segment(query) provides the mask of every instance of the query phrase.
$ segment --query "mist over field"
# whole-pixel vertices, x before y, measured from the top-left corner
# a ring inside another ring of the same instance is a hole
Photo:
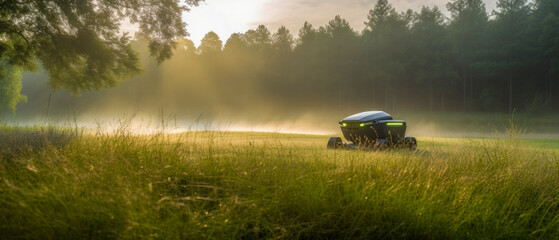
[[[35,74],[29,73],[24,74],[22,93],[28,96],[28,103],[20,105],[17,114],[7,120],[16,125],[24,125],[51,124],[74,127],[75,122],[80,127],[94,129],[100,127],[106,130],[116,129],[123,124],[130,124],[133,131],[146,134],[162,130],[170,132],[179,132],[197,130],[251,131],[318,134],[339,134],[338,121],[354,113],[371,110],[383,110],[383,107],[365,104],[330,105],[306,107],[307,102],[290,101],[288,96],[283,100],[276,100],[258,92],[249,86],[228,86],[227,89],[214,83],[181,78],[184,67],[172,66],[176,63],[172,60],[162,64],[159,69],[148,69],[143,75],[121,83],[120,87],[99,92],[84,92],[79,98],[63,90],[52,91],[46,82],[47,76],[40,73]],[[505,113],[500,113],[422,112],[410,110],[387,111],[396,119],[402,119],[408,122],[408,135],[426,137],[503,137],[512,119],[526,131],[523,137],[553,139],[559,136],[559,128],[553,121],[553,116],[538,117],[534,115],[516,114],[516,119]],[[233,94],[220,96],[217,92],[229,92]],[[232,102],[232,98],[238,98],[238,102]]]
[[[194,130],[257,131],[292,133],[339,134],[338,120],[358,112],[374,110],[385,110],[395,118],[408,121],[408,135],[424,137],[503,137],[512,119],[525,131],[524,137],[535,138],[558,138],[559,128],[553,121],[554,114],[516,113],[516,117],[506,113],[463,112],[457,107],[448,111],[429,110],[429,99],[425,97],[411,97],[405,94],[414,91],[410,86],[387,94],[385,89],[379,89],[366,84],[367,90],[355,85],[351,75],[334,78],[334,82],[312,85],[286,80],[286,85],[276,88],[273,84],[267,85],[255,74],[249,71],[253,66],[238,69],[228,68],[227,64],[243,60],[234,55],[232,59],[219,59],[220,62],[191,54],[179,45],[174,57],[159,65],[150,57],[146,46],[140,41],[135,43],[135,48],[140,54],[142,73],[130,80],[121,82],[118,87],[101,91],[86,91],[77,96],[63,90],[52,90],[47,82],[48,76],[42,72],[34,73],[24,73],[22,94],[27,96],[27,103],[18,105],[17,113],[6,118],[9,123],[20,125],[52,124],[93,129],[100,127],[108,130],[117,128],[124,123],[139,133],[151,133],[163,129],[170,132],[180,132]],[[256,67],[253,71],[263,71]],[[291,66],[287,71],[293,71]]]
[[[10,122],[21,124],[59,123],[73,125],[75,120],[83,127],[96,127],[97,122],[105,126],[117,124],[121,121],[131,119],[136,126],[149,126],[155,129],[161,128],[161,120],[166,121],[165,125],[175,131],[203,130],[263,131],[324,134],[338,131],[338,120],[357,111],[368,110],[349,107],[341,108],[325,106],[321,108],[304,108],[304,103],[290,102],[277,102],[247,88],[237,87],[227,89],[207,83],[181,81],[179,70],[170,68],[168,63],[164,63],[158,77],[152,81],[148,76],[158,75],[148,71],[145,76],[135,78],[121,84],[120,88],[107,90],[103,92],[86,92],[77,98],[64,91],[51,91],[43,74],[24,74],[24,87],[22,93],[28,96],[28,103],[19,106],[17,115],[10,117]],[[216,92],[229,91],[241,99],[233,104],[230,96],[219,96]]]
[[[129,121],[133,130],[139,133],[152,133],[163,129],[170,132],[179,132],[193,130],[255,131],[272,132],[320,134],[339,134],[338,121],[356,112],[382,109],[382,107],[352,106],[328,106],[305,108],[305,102],[279,102],[273,103],[271,99],[254,92],[250,93],[243,88],[228,88],[245,100],[231,107],[228,100],[214,94],[201,94],[214,91],[220,86],[181,81],[180,72],[169,67],[170,62],[162,64],[158,78],[154,72],[147,71],[145,75],[122,83],[119,88],[98,92],[85,92],[78,98],[64,91],[52,91],[46,82],[46,75],[25,73],[23,93],[28,96],[28,103],[20,105],[17,115],[11,117],[8,121],[16,125],[24,125],[51,124],[74,127],[76,120],[78,126],[93,129],[101,127],[107,130],[118,128],[122,124]],[[408,135],[427,137],[496,137],[503,136],[511,118],[507,113],[497,114],[446,112],[420,112],[409,110],[402,110],[393,112],[388,111],[396,119],[402,119],[408,121]],[[517,114],[515,122],[526,130],[525,137],[538,138],[557,138],[559,129],[549,116],[537,117]],[[154,76],[157,80],[152,82],[147,76]]]

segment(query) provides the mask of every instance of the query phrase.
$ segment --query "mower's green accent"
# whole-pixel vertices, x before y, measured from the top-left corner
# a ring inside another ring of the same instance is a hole
[[[369,123],[362,123],[361,122],[360,127],[371,126],[372,124],[372,122],[367,122]]]
[[[382,111],[368,111],[349,116],[339,122],[340,127],[344,136],[351,143],[343,143],[339,137],[332,137],[327,146],[329,148],[348,148],[353,149],[365,147],[382,150],[397,147],[404,147],[410,149],[416,149],[417,145],[417,140],[413,137],[406,137],[405,133],[407,126],[405,121],[401,120],[393,120],[392,116]]]

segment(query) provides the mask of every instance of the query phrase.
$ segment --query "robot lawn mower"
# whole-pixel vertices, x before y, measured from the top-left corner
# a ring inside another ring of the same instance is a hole
[[[392,148],[406,148],[412,150],[417,149],[417,142],[415,137],[405,137],[406,127],[406,122],[402,120],[393,120],[392,116],[382,111],[367,111],[349,116],[339,122],[344,137],[351,142],[342,142],[341,137],[330,137],[326,148],[335,149],[375,149],[382,150]]]

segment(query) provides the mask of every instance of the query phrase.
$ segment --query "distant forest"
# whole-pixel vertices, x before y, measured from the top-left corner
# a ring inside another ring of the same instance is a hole
[[[498,0],[497,9],[488,14],[482,0],[454,0],[445,5],[451,16],[446,16],[436,7],[424,7],[418,12],[410,10],[400,12],[393,8],[387,0],[379,0],[368,14],[365,27],[361,32],[354,30],[343,17],[337,16],[326,25],[317,27],[305,22],[295,38],[285,26],[272,33],[263,25],[243,33],[233,33],[225,43],[214,32],[208,32],[197,48],[189,39],[180,40],[171,63],[186,66],[180,78],[210,82],[226,104],[232,107],[243,98],[247,87],[263,98],[254,98],[248,101],[262,99],[280,104],[288,102],[306,107],[333,106],[372,107],[388,110],[473,111],[510,112],[515,110],[525,112],[556,112],[559,106],[559,0],[537,0],[532,3],[522,0]]]
[[[324,26],[314,26],[304,22],[298,33],[290,33],[286,26],[271,31],[262,25],[242,33],[232,34],[226,41],[210,31],[197,47],[190,39],[179,39],[172,58],[159,64],[150,54],[148,41],[139,34],[131,44],[138,54],[144,73],[122,83],[116,88],[99,91],[84,91],[78,99],[63,91],[53,91],[47,83],[48,76],[44,74],[25,74],[22,80],[23,85],[22,94],[28,97],[27,103],[18,105],[18,119],[32,119],[41,116],[62,118],[77,115],[81,120],[115,116],[124,113],[146,113],[163,111],[176,114],[182,120],[202,114],[207,118],[228,122],[248,120],[259,122],[295,119],[307,116],[345,115],[365,110],[451,112],[540,113],[559,113],[559,0],[498,0],[496,9],[489,14],[481,0],[452,0],[446,6],[450,16],[445,16],[437,7],[424,7],[416,12],[409,10],[402,12],[395,9],[385,0],[378,0],[369,13],[362,31],[354,30],[343,17],[337,16]]]

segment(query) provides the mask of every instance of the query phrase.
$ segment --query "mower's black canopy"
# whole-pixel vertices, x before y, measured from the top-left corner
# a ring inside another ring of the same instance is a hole
[[[362,122],[369,122],[375,120],[393,120],[392,116],[382,111],[365,111],[367,112],[363,112],[352,115],[343,119],[341,122],[351,122],[355,121]]]

